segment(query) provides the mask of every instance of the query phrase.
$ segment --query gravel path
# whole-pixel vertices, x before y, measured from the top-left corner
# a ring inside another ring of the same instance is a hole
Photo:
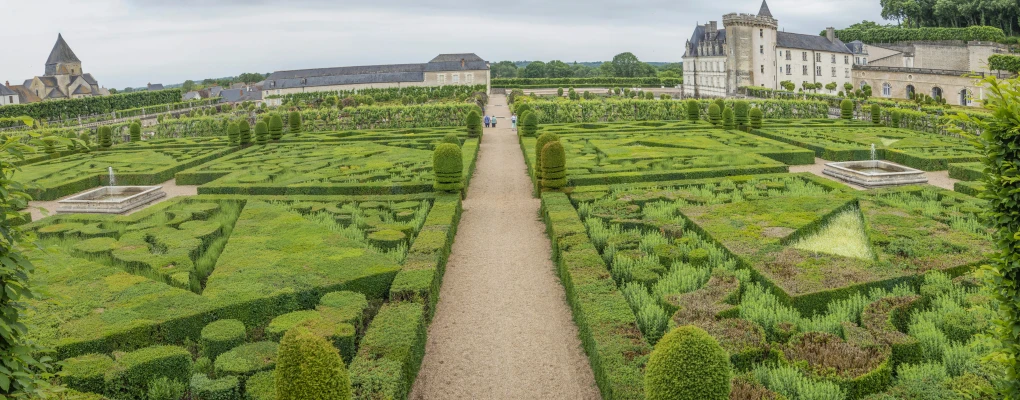
[[[505,96],[493,95],[485,112],[501,116],[497,129],[485,129],[478,162],[442,285],[435,317],[430,326],[423,365],[413,388],[411,399],[600,399],[561,285],[554,272],[549,241],[539,214],[540,201],[532,197],[532,189],[515,132],[511,130]]]
[[[798,165],[789,167],[790,173],[807,172],[838,182],[842,183],[852,188],[859,190],[867,190],[860,186],[849,183],[824,174],[822,173],[825,167],[824,163],[832,162],[815,157],[815,164],[809,165]],[[954,184],[959,180],[949,178],[948,171],[934,171],[932,172],[925,172],[925,175],[928,179],[928,184],[952,191],[954,188]]]
[[[123,215],[128,215],[143,210],[152,205],[180,196],[192,196],[197,195],[197,186],[179,185],[175,184],[175,178],[156,186],[162,186],[162,190],[166,193],[166,196],[148,204],[131,210]],[[28,209],[31,211],[32,221],[36,221],[47,216],[56,215],[56,210],[59,206],[58,201],[84,192],[77,193],[63,197],[57,200],[47,201],[30,201]],[[47,210],[45,216],[43,210]],[[96,189],[92,188],[85,191]]]

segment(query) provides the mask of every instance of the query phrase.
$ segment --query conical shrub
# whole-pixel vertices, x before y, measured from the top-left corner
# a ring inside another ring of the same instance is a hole
[[[553,141],[548,143],[543,147],[542,154],[542,177],[541,184],[544,189],[549,189],[553,190],[562,188],[566,186],[567,182],[565,151],[562,145],[559,141]]]
[[[737,127],[743,128],[749,125],[749,113],[750,107],[748,102],[744,101],[736,101],[734,104],[734,122]]]
[[[346,367],[337,349],[325,339],[303,327],[297,327],[288,331],[280,342],[275,373],[277,400],[348,400],[352,398],[351,381]]]
[[[288,121],[290,130],[290,133],[300,133],[302,130],[302,123],[301,114],[297,111],[292,111],[289,115]]]
[[[130,138],[131,142],[137,142],[141,140],[141,126],[137,121],[131,124],[129,129],[130,133]]]
[[[761,109],[757,108],[750,109],[749,115],[751,128],[756,129],[760,129],[763,124],[763,113]]]
[[[871,108],[871,119],[873,123],[877,125],[881,123],[881,106],[877,104],[873,104]]]
[[[283,125],[282,119],[279,115],[275,114],[270,117],[269,128],[270,139],[274,141],[278,141],[282,139]]]
[[[538,129],[538,119],[536,114],[532,111],[527,111],[522,117],[521,121],[520,128],[521,135],[529,137],[535,136]]]
[[[736,128],[734,118],[734,111],[730,108],[726,108],[723,112],[723,125],[724,129],[731,130]]]
[[[686,106],[687,110],[687,119],[690,121],[698,121],[700,114],[700,105],[698,101],[693,99],[688,100]]]
[[[709,114],[709,119],[712,124],[716,126],[720,125],[721,121],[721,109],[716,103],[711,103],[708,110]]]
[[[434,188],[438,191],[444,191],[455,192],[460,191],[463,187],[462,179],[463,163],[461,149],[459,146],[448,143],[443,143],[436,148],[433,155],[433,160],[435,179]]]
[[[239,132],[239,144],[243,146],[251,143],[251,129],[250,125],[247,120],[243,120],[238,122]]]
[[[550,132],[546,132],[539,136],[536,142],[535,153],[535,160],[533,168],[535,172],[536,184],[541,188],[542,172],[542,155],[545,145],[551,142],[560,140],[559,139],[557,134]]]
[[[482,123],[481,117],[477,111],[473,110],[467,114],[466,121],[465,121],[468,134],[469,137],[479,137],[482,133],[483,128]]]
[[[112,147],[112,128],[108,126],[102,126],[97,131],[99,138],[99,143],[100,147],[107,148]]]
[[[841,114],[841,118],[845,120],[849,120],[853,118],[854,105],[852,101],[848,99],[843,99],[840,104]]]
[[[645,395],[647,400],[670,400],[683,399],[728,400],[730,395],[731,368],[728,354],[711,335],[700,328],[688,325],[679,327],[668,333],[659,340],[649,358],[645,371]]]
[[[259,121],[255,127],[255,136],[257,144],[264,145],[268,143],[269,136],[268,125],[265,121]]]
[[[228,124],[227,131],[228,141],[231,146],[237,145],[239,142],[239,127],[236,121]]]

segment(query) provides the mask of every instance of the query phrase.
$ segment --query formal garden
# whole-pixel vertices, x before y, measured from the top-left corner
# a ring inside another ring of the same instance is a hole
[[[951,132],[907,126],[895,110],[858,104],[832,119],[827,101],[764,98],[738,101],[598,98],[543,98],[516,91],[507,96],[520,121],[517,139],[551,244],[552,258],[598,390],[604,399],[996,399],[1016,387],[1010,337],[1016,307],[1002,302],[1013,276],[998,249],[1011,245],[1012,203],[989,194],[1011,192],[1011,168],[1013,147],[993,144],[1001,127],[964,115]],[[56,398],[261,400],[317,398],[408,399],[425,355],[427,334],[478,159],[484,155],[480,112],[473,91],[378,93],[292,96],[278,109],[242,105],[162,121],[143,136],[134,124],[91,131],[28,131],[6,138],[3,175],[28,184],[7,189],[47,201],[108,184],[155,185],[168,181],[196,186],[197,195],[172,198],[128,215],[58,214],[6,229],[4,267],[19,273],[0,276],[8,289],[0,304],[23,298],[5,320],[5,343],[27,343],[3,360],[39,376],[0,374],[0,393],[44,393],[56,384],[66,388]],[[925,171],[943,171],[957,181],[955,192],[926,184],[864,190],[812,173],[790,173],[791,167],[815,165],[817,161],[886,160]],[[8,222],[18,222],[25,198],[2,192]],[[985,133],[984,143],[965,136],[975,126]],[[990,167],[988,154],[999,154],[998,169]],[[341,104],[340,96],[371,104]]]

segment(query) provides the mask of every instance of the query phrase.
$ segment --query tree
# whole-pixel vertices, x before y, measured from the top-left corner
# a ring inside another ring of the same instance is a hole
[[[525,66],[523,73],[520,75],[525,78],[542,78],[546,77],[545,63],[541,61],[534,61]]]
[[[16,172],[20,170],[15,163],[24,159],[24,155],[33,153],[32,147],[39,145],[38,138],[31,136],[3,136],[0,140],[0,189],[0,261],[0,316],[0,366],[0,398],[44,398],[50,391],[50,380],[53,362],[46,349],[27,339],[28,328],[21,319],[26,309],[26,300],[38,298],[38,294],[30,285],[30,279],[35,269],[29,257],[22,251],[31,247],[31,237],[24,234],[20,227],[25,221],[21,220],[20,210],[26,209],[31,198],[26,192],[26,187],[15,178]],[[68,139],[54,138],[65,145]],[[29,143],[22,143],[23,138],[28,138]]]
[[[433,156],[433,163],[435,179],[434,186],[436,191],[459,192],[463,187],[462,177],[463,163],[461,148],[457,145],[449,143],[441,143],[435,150]]]
[[[566,169],[565,150],[560,142],[557,140],[545,144],[542,151],[542,174],[541,185],[543,189],[554,190],[560,189],[566,186],[567,182],[566,176]]]
[[[564,91],[562,87],[558,87],[560,88],[557,88],[557,97],[563,97]]]
[[[728,354],[711,335],[700,328],[690,325],[679,327],[668,333],[660,339],[649,357],[645,372],[645,399],[652,400],[696,399],[715,400],[729,400],[732,373]]]
[[[239,132],[239,144],[243,146],[247,145],[251,143],[251,126],[247,120],[242,120],[238,122]]]
[[[268,124],[264,121],[260,121],[256,123],[254,131],[255,132],[256,144],[263,145],[267,144],[269,136],[268,128]]]
[[[280,342],[275,373],[277,400],[325,400],[329,399],[348,400],[352,398],[352,388],[348,372],[337,349],[324,338],[301,326],[288,330]]]
[[[548,78],[568,78],[572,76],[572,71],[570,66],[562,61],[558,60],[553,60],[546,64],[545,68],[545,72],[544,76]]]
[[[302,121],[301,114],[297,111],[292,111],[289,115],[288,121],[289,127],[289,133],[300,133],[302,130]]]
[[[845,92],[850,93],[855,89],[851,83],[845,83],[843,86]]]
[[[627,52],[616,54],[611,62],[614,75],[612,76],[623,77],[635,77],[644,76],[645,71],[642,67],[642,63],[633,53]]]
[[[129,126],[130,138],[131,142],[136,142],[141,141],[141,126],[138,122],[134,122]]]
[[[795,84],[791,81],[783,81],[779,84],[784,90],[793,92],[796,88]]]
[[[571,67],[571,71],[572,77],[579,78],[592,77],[597,76],[598,72],[597,70],[588,66],[583,64],[579,64],[575,62]]]
[[[265,79],[265,75],[258,73],[242,73],[237,77],[237,81],[242,83],[249,84],[253,84],[261,81]]]
[[[186,80],[182,85],[182,90],[186,92],[189,92],[195,89],[196,85],[194,81],[192,80]]]
[[[118,89],[114,88],[110,88],[109,90],[110,94],[117,94],[119,93]]]
[[[471,110],[467,116],[465,121],[467,132],[469,137],[477,137],[481,136],[483,128],[482,123],[481,117],[477,111]]]
[[[830,92],[834,91],[838,86],[838,84],[834,82],[831,82],[825,85],[825,89],[826,89]]]
[[[268,126],[269,128],[270,140],[277,141],[281,140],[283,127],[282,119],[279,115],[274,113],[270,118]]]
[[[515,63],[511,61],[501,61],[491,66],[491,73],[493,78],[516,78],[518,75],[518,69]]]

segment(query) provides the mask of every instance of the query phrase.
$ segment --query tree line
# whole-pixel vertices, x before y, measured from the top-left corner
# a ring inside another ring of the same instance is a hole
[[[1011,36],[1016,33],[1020,33],[1020,3],[1014,0],[879,0],[882,7],[881,16],[887,20],[895,20],[898,26],[904,26],[910,28],[933,27],[964,27],[982,25],[997,27],[1003,30],[1006,34]]]
[[[642,77],[677,78],[682,77],[682,63],[670,63],[659,66],[655,66],[641,61],[633,53],[625,52],[617,55],[610,61],[600,63],[595,67],[576,62],[569,64],[560,60],[553,60],[548,62],[534,61],[520,68],[514,61],[501,61],[491,66],[491,73],[494,78],[578,78],[611,77],[637,78]]]

